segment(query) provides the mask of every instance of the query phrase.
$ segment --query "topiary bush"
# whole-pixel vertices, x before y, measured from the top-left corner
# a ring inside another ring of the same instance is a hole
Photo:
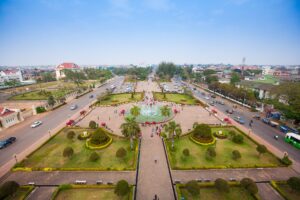
[[[192,135],[193,139],[194,139],[200,142],[204,143],[208,143],[213,141],[213,137],[211,131],[211,127],[209,125],[205,124],[197,124],[199,125],[195,125],[195,127],[193,131],[192,130]]]
[[[185,186],[186,190],[192,195],[195,196],[200,194],[200,188],[197,182],[198,181],[193,180],[188,182],[187,182]]]
[[[67,138],[71,140],[76,136],[74,135],[76,135],[74,131],[69,131],[67,134]]]
[[[121,180],[117,182],[114,192],[119,196],[123,196],[127,195],[130,191],[130,188],[128,182],[124,180]]]
[[[94,129],[98,128],[97,127],[97,123],[94,121],[90,121],[89,124],[89,128]]]
[[[184,153],[182,154],[187,157],[191,154],[190,153],[189,149],[185,148],[187,149],[184,149],[182,153]]]
[[[116,151],[116,157],[119,158],[125,158],[127,154],[127,150],[126,152],[125,148],[122,147],[120,148]]]
[[[236,134],[238,135],[234,135],[232,138],[232,141],[237,144],[242,144],[244,140],[244,137],[240,134]]]
[[[292,188],[292,190],[300,192],[300,178],[298,177],[291,177],[287,180],[287,184]]]
[[[105,130],[103,130],[99,128],[99,129],[96,130],[92,135],[90,140],[91,144],[98,145],[102,145],[108,142],[109,140],[109,138],[104,131]]]
[[[226,180],[219,178],[215,180],[215,187],[221,192],[223,192],[228,193],[230,189],[228,182]]]
[[[36,111],[37,113],[41,113],[46,112],[46,111],[45,107],[41,106],[37,107],[36,106]]]
[[[206,153],[206,159],[210,161],[214,158],[216,157],[216,152],[214,147],[208,147]]]
[[[19,188],[20,187],[18,183],[14,181],[8,181],[4,183],[0,188],[0,199],[5,199],[10,196],[12,196],[16,193]]]
[[[237,150],[233,150],[232,153],[232,158],[233,160],[237,160],[241,158],[241,155],[239,151]]]
[[[70,156],[71,158],[74,153],[74,151],[72,147],[66,147],[63,152],[63,156],[66,157],[70,158]]]
[[[283,164],[287,165],[291,165],[292,163],[292,159],[291,161],[287,155],[286,155],[280,160]]]
[[[92,162],[97,162],[95,161],[99,160],[100,156],[95,152],[94,152],[90,155],[89,160]]]
[[[240,182],[241,186],[245,188],[248,192],[252,194],[256,194],[258,191],[257,185],[256,184],[252,179],[248,178],[243,178]]]

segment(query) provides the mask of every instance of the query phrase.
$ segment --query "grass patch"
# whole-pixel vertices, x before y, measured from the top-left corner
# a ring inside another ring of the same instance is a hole
[[[10,197],[4,199],[6,200],[22,200],[26,199],[26,198],[34,188],[33,186],[20,186],[20,187],[17,191],[13,197]]]
[[[289,200],[298,200],[300,196],[300,192],[292,190],[288,184],[287,185],[286,181],[277,182],[275,181],[271,181],[271,186],[281,194],[279,195],[282,195],[284,199]]]
[[[218,139],[214,145],[212,145],[216,147],[216,156],[212,161],[208,161],[205,156],[208,146],[198,145],[189,139],[190,134],[178,138],[180,139],[175,139],[174,147],[175,146],[174,150],[171,150],[171,141],[166,140],[166,144],[168,155],[172,169],[194,169],[217,168],[230,168],[265,167],[276,167],[282,165],[277,157],[272,154],[268,152],[264,154],[259,157],[256,148],[257,145],[251,140],[248,137],[244,136],[244,140],[243,144],[237,144],[231,141],[229,138],[225,139]],[[233,127],[229,127],[221,128],[213,127],[211,132],[222,131],[228,134],[229,130],[233,130],[238,131]],[[241,154],[241,159],[237,160],[232,160],[232,150],[238,150]],[[190,152],[190,156],[186,157],[183,156],[182,151],[186,148],[188,148]]]
[[[50,95],[54,96],[54,98],[58,99],[63,97],[68,94],[72,92],[72,90],[66,90],[58,89],[60,90],[56,90],[46,91],[50,93],[48,94],[46,94],[42,92],[38,91],[33,91],[17,95],[11,97],[10,100],[47,100]]]
[[[164,98],[164,94],[160,92],[154,92],[153,95],[155,100],[162,101],[166,101],[173,102],[178,104],[195,105],[201,104],[201,102],[200,101],[196,99],[192,96],[185,94],[171,93],[167,93],[165,94],[166,98]]]
[[[119,104],[132,102],[141,101],[143,97],[143,93],[135,93],[135,94],[132,99],[132,94],[130,93],[122,93],[120,94],[113,94],[109,95],[106,97],[101,101],[96,104],[99,105],[115,105]]]
[[[176,187],[179,199],[181,199],[181,197],[184,197],[184,199],[193,200],[203,199],[208,200],[226,200],[241,199],[241,196],[243,200],[253,200],[257,199],[246,190],[243,188],[239,186],[232,186],[230,187],[230,191],[227,193],[223,193],[218,191],[213,185],[209,186],[203,186],[202,184],[198,184],[200,185],[200,194],[196,196],[191,195],[185,188],[184,186],[180,186]]]
[[[121,170],[131,170],[135,169],[136,164],[137,148],[137,141],[134,145],[134,150],[130,151],[130,143],[129,139],[124,138],[110,135],[113,141],[108,147],[102,149],[96,150],[91,150],[86,147],[86,141],[77,139],[78,135],[85,131],[90,132],[94,131],[90,129],[78,128],[65,128],[52,138],[19,164],[18,163],[18,167],[32,168],[32,170],[46,170],[45,168],[52,170]],[[122,147],[127,150],[127,154],[124,159],[120,159],[115,156],[117,150]],[[72,147],[74,151],[74,155],[70,158],[63,157],[63,151],[67,147]],[[97,152],[100,157],[100,159],[94,162],[89,160],[90,155],[94,152]],[[70,131],[74,131],[76,135],[73,140],[67,139],[67,133]]]

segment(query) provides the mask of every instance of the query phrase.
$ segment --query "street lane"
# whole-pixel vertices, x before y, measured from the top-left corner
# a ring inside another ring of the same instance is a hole
[[[251,128],[251,133],[253,133],[259,136],[270,143],[277,148],[283,152],[287,152],[289,156],[298,162],[300,162],[300,151],[291,145],[285,142],[284,139],[285,134],[281,132],[277,129],[265,124],[260,120],[253,119],[253,115],[255,115],[255,112],[251,112],[246,108],[244,108],[240,106],[239,105],[237,109],[232,109],[235,104],[226,99],[220,98],[222,97],[217,96],[217,98],[215,99],[210,98],[209,100],[204,97],[208,95],[203,95],[200,93],[205,92],[205,94],[211,94],[198,87],[197,86],[197,90],[194,90],[195,86],[190,84],[189,85],[189,86],[194,95],[202,100],[208,104],[209,104],[210,101],[215,100],[220,100],[224,101],[225,105],[217,104],[214,105],[209,107],[215,107],[225,113],[227,109],[231,109],[235,110],[233,114],[227,114],[227,116],[231,118],[232,121],[234,116],[238,116],[242,117],[245,121],[245,122],[244,126],[248,128],[249,129]],[[250,120],[253,120],[252,128],[249,125]],[[274,138],[275,134],[279,136],[278,140],[275,140]]]
[[[13,127],[3,131],[0,134],[6,137],[13,136],[17,138],[17,141],[13,144],[4,149],[0,149],[0,166],[4,165],[7,162],[13,158],[14,154],[18,154],[36,142],[40,138],[47,134],[49,134],[49,130],[56,128],[59,124],[63,122],[67,122],[73,114],[87,105],[95,99],[100,94],[106,91],[106,87],[107,89],[112,84],[119,86],[123,83],[125,77],[116,77],[108,83],[83,96],[78,99],[75,99],[63,106],[51,112],[40,115],[34,116],[27,120]],[[40,119],[43,123],[42,125],[36,128],[31,128],[30,126],[32,122]],[[70,110],[70,104],[77,104],[78,108],[75,110]],[[89,98],[91,94],[95,94],[93,98]]]

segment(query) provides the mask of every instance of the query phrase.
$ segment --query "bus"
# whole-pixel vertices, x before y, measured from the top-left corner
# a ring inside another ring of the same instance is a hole
[[[287,133],[285,137],[285,142],[289,143],[296,147],[296,148],[300,149],[300,135],[293,133]]]

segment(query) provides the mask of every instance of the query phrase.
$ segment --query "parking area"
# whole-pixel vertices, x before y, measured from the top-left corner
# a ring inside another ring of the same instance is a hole
[[[171,92],[179,93],[183,93],[184,91],[183,87],[182,87],[181,83],[174,81],[172,82],[164,82],[160,83],[160,85],[164,90],[165,92],[169,92],[173,93]]]
[[[124,82],[123,84],[117,87],[114,87],[113,93],[130,93],[134,91],[135,83],[129,82]]]

